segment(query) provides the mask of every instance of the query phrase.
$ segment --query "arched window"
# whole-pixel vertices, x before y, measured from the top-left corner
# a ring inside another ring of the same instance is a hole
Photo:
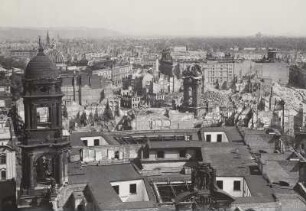
[[[6,164],[6,154],[0,154],[0,164]]]
[[[0,180],[2,181],[6,180],[6,169],[2,169],[1,171],[0,169]]]

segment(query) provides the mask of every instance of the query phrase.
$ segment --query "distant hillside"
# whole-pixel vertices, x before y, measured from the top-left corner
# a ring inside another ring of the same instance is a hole
[[[67,28],[23,28],[4,27],[0,27],[0,41],[7,40],[27,40],[31,39],[36,38],[40,35],[40,36],[45,37],[48,30],[52,38],[59,36],[61,38],[83,38],[92,39],[107,38],[109,37],[114,38],[121,37],[124,35],[119,32],[114,31],[102,28],[87,28],[85,27]]]

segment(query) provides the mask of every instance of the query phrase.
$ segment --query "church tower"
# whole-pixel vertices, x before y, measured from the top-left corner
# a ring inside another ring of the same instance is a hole
[[[31,206],[41,206],[43,196],[49,196],[56,193],[56,189],[68,181],[68,150],[70,143],[68,139],[63,138],[62,133],[62,99],[63,95],[61,91],[61,79],[59,76],[59,72],[55,65],[44,53],[42,45],[39,39],[39,52],[28,64],[25,71],[23,85],[24,91],[23,95],[25,118],[25,136],[21,145],[22,153],[22,168],[21,197],[23,200],[23,204],[31,204]]]
[[[48,49],[51,45],[51,41],[49,36],[49,32],[47,30],[46,41],[46,47],[48,47]]]
[[[184,109],[190,111],[194,113],[195,117],[198,117],[201,104],[201,100],[202,88],[203,84],[202,83],[202,74],[201,67],[196,64],[192,66],[188,66],[186,70],[183,71],[183,85],[184,89],[183,104]]]

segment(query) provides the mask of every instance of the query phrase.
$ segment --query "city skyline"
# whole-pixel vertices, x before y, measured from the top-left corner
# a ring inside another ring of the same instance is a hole
[[[1,0],[2,7],[0,9],[0,27],[44,27],[48,28],[59,27],[78,27],[101,28],[116,31],[125,35],[148,36],[249,36],[260,32],[265,35],[280,36],[306,36],[306,23],[302,20],[306,20],[306,15],[303,11],[306,5],[306,2],[301,0],[290,1],[286,0],[256,1],[246,0],[236,0],[226,1],[222,0],[212,1],[206,1],[195,0],[191,1],[181,0],[154,1],[146,0],[129,0],[125,1],[119,0],[112,1],[106,0],[99,1],[95,0],[90,1],[78,0],[53,1],[49,0],[40,1],[36,0],[21,1],[19,0]]]

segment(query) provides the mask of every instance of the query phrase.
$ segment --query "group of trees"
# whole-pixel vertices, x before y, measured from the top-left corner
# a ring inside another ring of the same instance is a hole
[[[98,128],[98,130],[106,131],[110,131],[114,129],[116,125],[115,122],[115,117],[108,104],[107,104],[105,109],[103,113],[99,115],[97,108],[94,113],[90,112],[88,116],[84,110],[82,113],[78,112],[75,118],[69,120],[69,129],[74,131],[76,126],[81,127],[93,127]]]
[[[22,119],[19,115],[17,111],[17,108],[15,104],[10,110],[8,114],[8,115],[12,120],[14,130],[17,137],[20,138],[24,137],[24,123]]]
[[[15,101],[16,101],[22,96],[23,88],[22,79],[21,75],[17,74],[15,74],[14,71],[10,78],[10,90],[12,95],[12,99]]]
[[[27,64],[26,60],[19,60],[9,57],[0,56],[0,65],[6,69],[10,69],[15,68],[25,69]]]

